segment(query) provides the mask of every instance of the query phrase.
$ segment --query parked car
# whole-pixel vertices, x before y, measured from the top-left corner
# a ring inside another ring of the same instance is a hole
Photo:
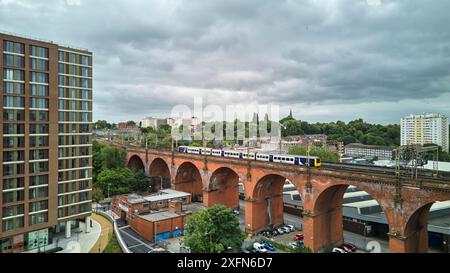
[[[294,249],[298,246],[298,242],[290,242],[288,245],[289,247]]]
[[[279,233],[277,229],[273,229],[272,232],[272,236],[276,236],[280,234]]]
[[[253,245],[253,247],[257,253],[266,253],[267,251],[268,250],[264,247],[265,246],[257,242],[256,241]]]
[[[350,252],[355,252],[357,249],[357,247],[349,243],[345,243],[341,245],[340,248],[345,250],[347,252],[352,253]]]
[[[281,227],[277,229],[277,230],[279,234],[284,234],[285,233],[285,229]]]
[[[281,228],[283,229],[285,233],[290,233],[291,231],[291,229],[289,227],[285,226]]]
[[[261,244],[268,250],[271,251],[276,251],[276,248],[271,244],[263,240],[261,240],[260,243]]]
[[[332,249],[332,253],[347,253],[344,249],[337,247],[336,247]]]
[[[294,242],[295,241],[303,241],[304,239],[304,235],[301,233],[297,234],[293,237]]]
[[[287,225],[285,226],[289,228],[291,232],[294,231],[295,231],[295,227],[292,225]]]

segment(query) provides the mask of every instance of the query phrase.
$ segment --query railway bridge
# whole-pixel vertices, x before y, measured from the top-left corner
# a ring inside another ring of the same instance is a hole
[[[389,244],[390,252],[405,253],[428,252],[428,239],[427,226],[429,209],[434,202],[450,200],[450,183],[433,178],[405,179],[398,180],[391,174],[369,171],[365,172],[348,170],[339,170],[326,167],[312,168],[285,164],[190,154],[161,150],[149,150],[127,147],[127,157],[128,167],[132,169],[143,169],[148,176],[159,176],[169,182],[173,189],[188,192],[197,197],[207,206],[222,204],[231,208],[239,208],[239,195],[238,182],[243,183],[245,194],[245,228],[247,232],[255,233],[272,226],[283,224],[283,186],[286,179],[296,186],[303,202],[304,212],[304,244],[315,252],[321,252],[343,242],[343,217],[342,212],[343,196],[348,186],[352,185],[370,194],[380,204],[389,226]]]

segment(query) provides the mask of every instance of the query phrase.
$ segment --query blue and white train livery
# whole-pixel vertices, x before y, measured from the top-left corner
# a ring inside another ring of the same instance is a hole
[[[251,152],[235,150],[229,150],[206,148],[198,147],[182,146],[178,146],[178,152],[182,153],[186,153],[204,155],[210,155],[214,156],[234,158],[239,159],[247,159],[261,161],[280,163],[298,165],[307,165],[308,157],[301,155],[287,155],[271,154],[255,152]],[[321,163],[320,158],[315,156],[309,156],[309,166],[320,167]]]

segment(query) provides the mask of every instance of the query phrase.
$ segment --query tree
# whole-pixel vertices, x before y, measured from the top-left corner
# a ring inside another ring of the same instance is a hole
[[[92,190],[92,198],[93,198],[95,202],[99,202],[104,199],[103,191],[100,187],[96,186],[94,186]]]
[[[132,171],[127,168],[117,168],[113,169],[106,169],[100,172],[97,177],[97,184],[102,190],[104,194],[108,194],[108,183],[109,185],[109,191],[110,195],[114,195],[128,193],[132,191],[131,186],[134,182],[135,177]]]
[[[328,149],[329,148],[323,147],[313,147],[310,151],[310,156],[316,156],[320,157],[322,163],[323,162],[330,162],[337,163],[339,159],[339,156],[337,152],[333,152]],[[289,154],[296,155],[301,155],[306,156],[307,154],[307,146],[295,146],[290,148],[289,153]]]
[[[226,251],[230,248],[235,251],[239,251],[245,238],[245,233],[240,229],[238,220],[231,210],[222,205],[216,205],[205,210],[199,211],[188,217],[186,226],[188,233],[183,240],[183,244],[191,249],[191,252],[196,253],[221,253]]]
[[[146,176],[145,172],[142,170],[140,170],[134,173],[134,178],[131,182],[131,184],[130,186],[132,191],[135,192],[144,192],[149,190],[150,182],[150,178]]]

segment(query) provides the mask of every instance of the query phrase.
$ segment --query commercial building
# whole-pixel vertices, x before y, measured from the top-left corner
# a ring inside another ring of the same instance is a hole
[[[2,111],[0,112],[2,145],[0,147],[0,172],[1,176],[0,189],[0,252],[21,252],[41,247],[51,243],[53,233],[64,232],[69,238],[72,230],[79,227],[80,221],[88,221],[91,213],[92,163],[92,53],[87,50],[58,45],[52,42],[0,33],[0,86]]]
[[[120,129],[133,129],[137,128],[136,124],[132,122],[120,122],[117,124],[117,128]]]
[[[151,117],[147,117],[141,120],[141,127],[144,128],[150,127],[154,128],[158,128],[159,126],[164,124],[168,124],[168,119],[156,118]]]
[[[449,152],[449,130],[448,117],[440,114],[422,114],[418,115],[410,114],[412,115],[401,118],[401,145],[415,144],[419,144],[423,145],[432,143],[441,146],[443,151]]]
[[[114,196],[113,200],[113,204],[112,209],[114,213],[120,217],[125,220],[129,219],[133,214],[138,213],[140,214],[145,213],[149,213],[153,210],[157,210],[169,207],[169,201],[180,201],[184,204],[189,204],[191,201],[191,194],[185,192],[177,191],[170,189],[164,189],[156,193],[142,195],[134,193],[130,194]]]
[[[378,158],[378,160],[389,160],[393,158],[395,152],[395,148],[388,146],[366,145],[361,144],[357,143],[354,143],[346,145],[345,144],[344,153],[346,156],[357,157],[361,157],[369,160],[374,158]]]
[[[177,191],[170,189],[159,190],[160,193],[143,195],[135,194],[120,195],[113,198],[113,205],[112,209],[115,214],[123,220],[142,236],[151,241],[179,236],[183,234],[186,217],[192,213],[190,210],[183,210],[183,205],[187,205],[191,203],[191,194],[185,192]]]

